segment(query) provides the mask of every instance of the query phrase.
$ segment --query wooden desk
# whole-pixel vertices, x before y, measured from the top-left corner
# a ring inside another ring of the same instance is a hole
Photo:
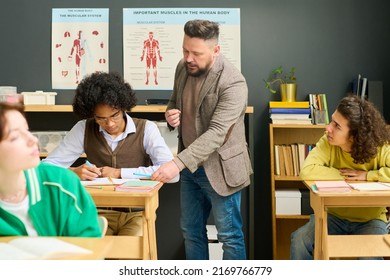
[[[159,203],[158,192],[162,185],[162,183],[149,192],[115,192],[113,186],[104,186],[100,189],[86,188],[91,195],[97,207],[114,207],[144,208],[145,223],[142,241],[144,249],[147,248],[148,250],[143,250],[144,254],[142,259],[148,259],[157,260],[157,252],[156,229],[155,227],[156,213]],[[124,254],[119,258],[125,258]]]
[[[310,191],[310,204],[313,209],[315,216],[315,236],[314,259],[329,259],[329,257],[351,257],[362,256],[367,257],[390,256],[390,247],[386,245],[383,235],[349,235],[345,236],[339,235],[334,235],[328,236],[327,209],[330,207],[386,207],[390,206],[390,191],[361,191],[353,190],[347,193],[335,193],[325,192],[327,193],[314,192],[311,188],[315,181],[306,181],[304,182]]]
[[[109,237],[97,238],[75,237],[52,237],[78,246],[92,251],[92,254],[81,255],[63,258],[60,259],[73,260],[101,260],[105,258],[110,250],[113,243],[113,239]],[[7,237],[0,237],[0,242],[8,242],[19,237],[17,236],[11,236]],[[38,237],[30,237],[33,238],[40,238]]]

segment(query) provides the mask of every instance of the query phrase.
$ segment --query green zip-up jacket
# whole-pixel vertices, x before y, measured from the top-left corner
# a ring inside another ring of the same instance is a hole
[[[30,169],[25,171],[29,201],[29,207],[28,214],[39,236],[68,236],[91,237],[100,237],[101,233],[97,217],[97,212],[96,207],[91,197],[81,184],[79,178],[71,171],[64,168],[45,163],[41,163],[36,168]],[[0,207],[0,236],[19,236],[28,235],[24,224],[15,216]]]

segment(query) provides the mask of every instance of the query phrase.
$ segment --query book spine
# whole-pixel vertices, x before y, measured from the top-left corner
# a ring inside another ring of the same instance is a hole
[[[357,84],[356,95],[359,96],[360,96],[361,92],[361,84],[360,86],[361,80],[361,74],[359,74],[357,80]]]
[[[270,108],[269,111],[272,114],[310,114],[310,108]]]
[[[307,118],[309,119],[271,119],[273,124],[289,124],[306,125],[312,125],[312,123],[311,119]]]
[[[352,89],[351,87],[352,94],[357,94],[357,80],[355,77],[352,81]]]
[[[319,111],[323,111],[323,106],[321,98],[321,95],[319,94],[316,95],[317,100],[318,108]]]
[[[322,94],[323,98],[323,104],[324,108],[325,120],[326,124],[329,124],[329,117],[327,103],[326,94]]]
[[[276,144],[274,146],[275,163],[275,175],[281,175],[280,172],[280,161],[279,150],[279,146],[280,145]]]
[[[309,108],[309,102],[307,101],[286,102],[282,101],[270,101],[269,104],[269,108]]]
[[[366,94],[367,82],[367,78],[363,78],[362,87],[361,94],[361,98],[362,100],[366,99]]]
[[[285,162],[283,150],[283,145],[278,145],[279,164],[280,168],[280,174],[281,176],[285,176],[286,175]]]
[[[270,118],[273,119],[310,119],[310,115],[308,114],[270,114]]]

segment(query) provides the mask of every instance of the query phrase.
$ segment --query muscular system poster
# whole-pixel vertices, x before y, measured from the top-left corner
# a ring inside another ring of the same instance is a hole
[[[52,9],[52,39],[51,43],[52,55],[52,89],[75,89],[82,78],[87,74],[97,71],[108,71],[108,9]]]
[[[241,69],[240,50],[240,9],[210,8],[137,8],[135,9],[123,9],[123,27],[124,77],[131,85],[134,89],[141,90],[151,90],[155,89],[164,90],[171,90],[173,86],[174,73],[177,64],[182,57],[182,42],[184,33],[183,28],[186,21],[193,19],[205,19],[215,21],[220,24],[220,38],[221,52],[239,69]]]

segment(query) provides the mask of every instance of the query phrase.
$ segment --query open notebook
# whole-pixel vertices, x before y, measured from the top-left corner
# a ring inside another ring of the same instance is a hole
[[[315,181],[315,185],[318,191],[321,192],[348,192],[352,190],[353,189],[361,191],[390,191],[390,185],[389,183],[377,182],[360,182],[355,183],[343,181],[339,180],[341,181]]]
[[[10,241],[7,243],[0,243],[0,260],[11,260],[34,259],[55,259],[79,255],[91,254],[92,251],[58,239],[53,237],[20,237]]]
[[[390,185],[389,183],[377,182],[367,182],[365,183],[349,183],[350,186],[354,189],[361,191],[390,191]]]

